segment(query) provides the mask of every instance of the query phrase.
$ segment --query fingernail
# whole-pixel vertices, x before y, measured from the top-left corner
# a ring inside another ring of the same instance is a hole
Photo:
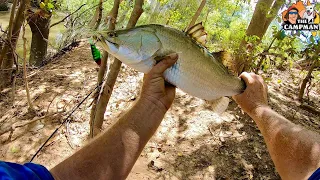
[[[174,53],[173,53],[169,55],[168,55],[171,59],[176,60],[178,58],[178,54]]]

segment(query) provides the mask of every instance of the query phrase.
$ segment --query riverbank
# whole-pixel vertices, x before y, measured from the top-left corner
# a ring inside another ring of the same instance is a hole
[[[48,50],[50,52],[54,52],[57,50],[57,46],[59,39],[66,30],[66,29],[63,24],[64,23],[62,23],[50,28],[50,29]],[[10,14],[9,10],[6,12],[0,12],[0,23],[1,29],[5,30],[9,24]],[[29,26],[27,24],[26,29],[26,31],[25,36],[27,40],[27,52],[29,53],[30,51],[32,34]],[[17,50],[16,50],[19,56],[22,57],[23,55],[23,46],[22,33],[21,31],[19,38],[17,46]],[[52,16],[51,20],[51,24],[52,24],[59,21],[65,17],[65,13],[61,12],[57,12]],[[0,32],[0,36],[4,33]]]

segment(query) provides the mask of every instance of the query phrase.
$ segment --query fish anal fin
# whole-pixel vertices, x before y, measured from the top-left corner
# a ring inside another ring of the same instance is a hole
[[[212,108],[212,111],[218,114],[220,114],[226,111],[227,108],[229,104],[230,100],[228,97],[222,97],[220,98],[219,98],[215,100],[210,101],[206,101],[207,107],[208,105],[211,110]]]

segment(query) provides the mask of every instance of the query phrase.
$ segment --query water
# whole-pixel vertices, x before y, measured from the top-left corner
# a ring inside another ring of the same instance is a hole
[[[56,48],[57,44],[56,40],[66,29],[63,24],[64,23],[62,23],[50,28],[49,42],[48,49],[49,51]],[[9,23],[10,16],[10,12],[0,12],[0,25],[3,30],[5,30],[7,27]],[[30,49],[31,43],[32,34],[30,29],[28,25],[26,27],[26,32],[25,36],[27,40],[27,50],[28,54]],[[17,46],[17,52],[21,58],[23,55],[23,44],[22,35],[22,31],[21,29],[19,40]],[[65,14],[61,13],[58,12],[57,15],[53,15],[51,19],[51,24],[52,24],[59,21],[65,17]],[[1,31],[0,33],[0,37],[2,35]],[[29,57],[27,54],[27,58],[29,58]]]

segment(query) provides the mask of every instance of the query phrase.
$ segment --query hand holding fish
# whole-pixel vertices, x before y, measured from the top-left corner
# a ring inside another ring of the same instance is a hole
[[[178,58],[178,54],[170,54],[172,55],[166,57],[153,67],[149,73],[144,75],[144,81],[141,94],[141,99],[144,99],[151,102],[159,107],[164,109],[164,111],[167,111],[170,107],[174,99],[175,95],[175,87],[169,84],[165,83],[164,79],[163,74],[166,69],[170,67],[176,62]]]
[[[241,94],[233,96],[233,98],[240,106],[246,113],[250,114],[254,112],[259,107],[268,107],[267,92],[267,87],[263,80],[261,76],[251,73],[243,72],[240,76],[245,82],[247,86],[246,90]]]

